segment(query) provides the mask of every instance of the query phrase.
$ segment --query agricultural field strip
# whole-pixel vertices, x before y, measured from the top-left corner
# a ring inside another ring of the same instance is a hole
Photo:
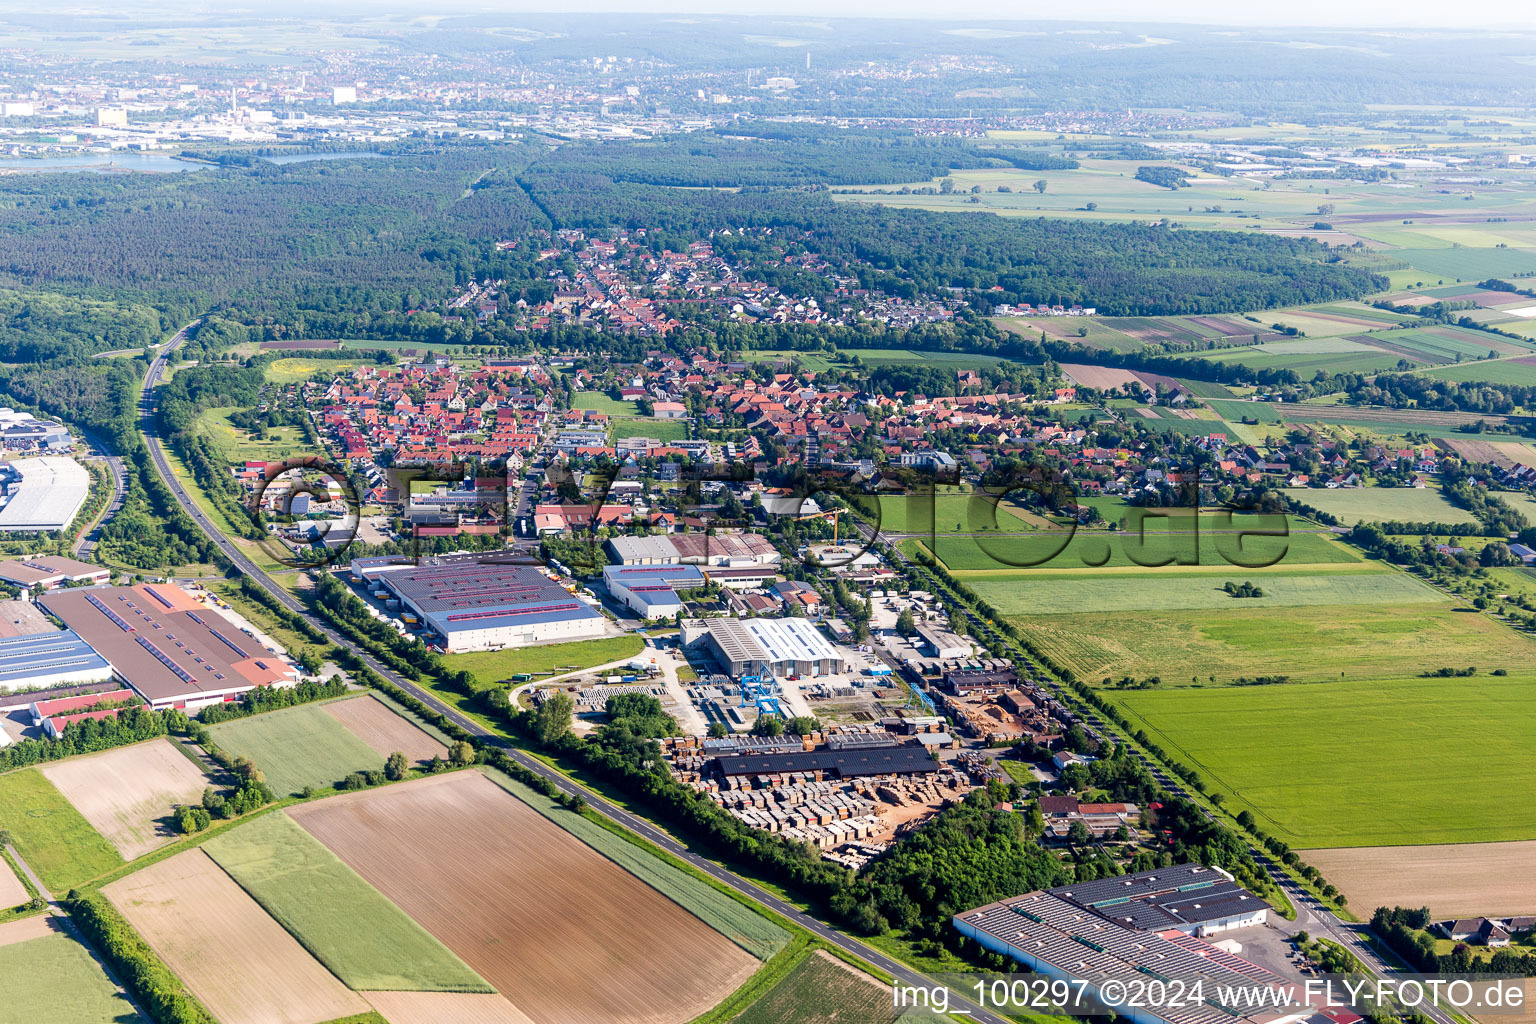
[[[412,762],[428,762],[434,757],[447,757],[447,746],[370,694],[359,698],[328,702],[323,705],[325,712],[378,753],[386,757],[396,751],[402,751]]]
[[[675,1024],[711,1008],[755,971],[757,959],[479,774],[459,772],[314,802],[289,811],[301,825],[457,954],[523,1012],[543,1024],[587,1024],[594,1020],[625,1020],[637,1024]],[[635,942],[638,923],[658,941]]]
[[[287,796],[309,786],[328,787],[354,771],[382,769],[385,758],[343,726],[321,703],[300,705],[214,725],[209,728],[216,742],[232,755],[249,757],[266,775],[269,784],[279,796]],[[342,700],[366,699],[366,693]]]
[[[368,1011],[367,1003],[350,991],[255,902],[203,850],[193,848],[105,886],[104,893],[161,958],[223,1024],[314,1024]]]
[[[1264,595],[1256,598],[1236,598],[1223,591],[1224,583],[1239,583],[1247,579],[1240,568],[1226,573],[1170,575],[1152,578],[1133,574],[1094,576],[1080,574],[1033,581],[1012,577],[991,581],[983,577],[967,577],[966,584],[1003,614],[1049,615],[1088,612],[1285,607],[1325,605],[1450,603],[1443,594],[1405,574],[1387,572],[1335,573],[1314,575],[1267,573],[1257,581]]]
[[[892,1024],[896,1021],[938,1024],[943,1018],[906,1011],[899,1014],[892,1004],[890,988],[821,950],[804,958],[782,979],[732,1020],[734,1024],[838,1024],[843,1021],[864,1024]]]
[[[1386,906],[1429,906],[1434,919],[1508,913],[1527,913],[1536,909],[1536,873],[1528,870],[1536,858],[1536,840],[1435,845],[1310,849],[1298,851],[1307,862],[1314,865],[1359,908]]]
[[[147,742],[40,766],[40,771],[117,850],[127,862],[173,840],[177,836],[169,822],[174,805],[198,803],[211,780],[166,737]]]
[[[144,1024],[126,995],[109,979],[91,953],[72,936],[53,929],[51,918],[36,918],[0,927],[0,931],[22,925],[35,930],[32,921],[46,922],[50,930],[12,942],[0,935],[0,977],[8,981],[0,1009],[0,1019],[17,1024]]]
[[[498,994],[369,991],[362,994],[390,1024],[538,1024],[523,1013],[504,997]]]
[[[495,990],[449,950],[283,813],[270,813],[206,841],[202,848],[215,862],[301,944],[345,984],[354,991],[371,990],[490,992]]]
[[[50,891],[62,893],[91,879],[120,867],[124,862],[114,847],[101,836],[57,788],[34,766],[0,775],[0,821],[12,832],[17,850]]]
[[[25,885],[6,859],[0,857],[0,910],[8,909],[28,902],[30,895]]]
[[[1222,609],[1124,611],[1116,614],[1088,613],[1008,616],[1042,652],[1084,679],[1159,676],[1171,685],[1184,685],[1186,680],[1230,682],[1241,677],[1286,676],[1298,681],[1358,680],[1398,677],[1444,666],[1513,671],[1536,661],[1536,642],[1490,617],[1446,603],[1333,605],[1247,608],[1243,600],[1233,599]]]
[[[484,774],[553,823],[583,842],[706,923],[760,960],[767,960],[789,943],[789,934],[759,914],[723,893],[662,861],[586,817],[564,810],[552,800],[493,769],[484,769]]]
[[[1469,679],[1390,678],[1378,674],[1376,678],[1303,684],[1114,693],[1110,695],[1158,741],[1194,767],[1262,821],[1265,829],[1299,849],[1497,842],[1536,839],[1536,805],[1509,797],[1536,787],[1536,748],[1530,744],[1528,724],[1536,713],[1536,689],[1530,676],[1491,677],[1485,674]],[[1497,774],[1448,772],[1444,762],[1474,736],[1479,756],[1501,766]]]

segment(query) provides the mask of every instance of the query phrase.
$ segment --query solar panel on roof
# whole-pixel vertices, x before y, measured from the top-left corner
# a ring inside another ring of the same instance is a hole
[[[85,598],[125,632],[135,632],[136,628],[128,623],[107,606],[93,594],[87,593]]]
[[[142,636],[135,636],[137,642],[177,676],[185,682],[196,685],[195,679],[178,665],[154,644]]]

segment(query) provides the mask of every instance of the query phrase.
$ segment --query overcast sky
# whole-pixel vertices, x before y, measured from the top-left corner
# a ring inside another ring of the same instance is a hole
[[[1024,20],[1171,21],[1215,24],[1368,27],[1536,27],[1536,4],[1525,0],[1464,0],[1454,4],[1441,0],[1287,0],[1283,3],[1235,2],[1228,0],[1075,0],[1070,4],[1055,0],[971,0],[961,4],[936,3],[931,0],[651,0],[563,0],[559,4],[535,0],[452,0],[443,6],[489,10],[528,11],[784,14],[799,15],[985,20]],[[438,6],[430,0],[421,0],[423,14]]]

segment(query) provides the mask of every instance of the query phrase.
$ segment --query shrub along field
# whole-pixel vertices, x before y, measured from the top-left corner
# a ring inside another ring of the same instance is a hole
[[[60,896],[72,888],[122,865],[123,860],[113,848],[35,767],[0,775],[0,822],[12,832],[17,850],[38,875],[48,889]]]
[[[1536,838],[1536,803],[1522,796],[1536,788],[1536,744],[1532,744],[1530,724],[1536,717],[1536,679],[1527,674],[1493,678],[1484,671],[1472,678],[1403,678],[1253,687],[1124,692],[1113,697],[1154,739],[1233,797],[1228,807],[1250,809],[1266,831],[1298,848],[1507,841]],[[1498,766],[1496,771],[1460,770],[1473,749],[1480,763]],[[1460,662],[1480,663],[1451,645],[1437,649],[1456,652]],[[1529,654],[1511,666],[1530,663]]]
[[[353,990],[389,990],[487,992],[494,990],[456,956],[283,813],[269,813],[207,841],[202,848],[260,905],[338,978]]]

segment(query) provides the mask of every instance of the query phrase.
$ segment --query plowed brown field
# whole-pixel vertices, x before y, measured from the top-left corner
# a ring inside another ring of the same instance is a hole
[[[1377,906],[1428,906],[1434,918],[1486,916],[1495,918],[1536,914],[1536,874],[1529,869],[1536,860],[1536,840],[1463,844],[1319,849],[1301,851],[1302,859],[1314,865],[1348,897],[1351,911],[1367,919]]]
[[[106,886],[103,891],[195,996],[224,1024],[314,1024],[368,1011],[368,1005],[326,970],[200,849],[191,849]]]
[[[460,772],[294,807],[291,816],[470,965],[537,1024],[590,1024],[594,1021],[661,1024],[690,1020],[718,1003],[751,975],[758,962],[718,932],[553,824],[478,773]]]

